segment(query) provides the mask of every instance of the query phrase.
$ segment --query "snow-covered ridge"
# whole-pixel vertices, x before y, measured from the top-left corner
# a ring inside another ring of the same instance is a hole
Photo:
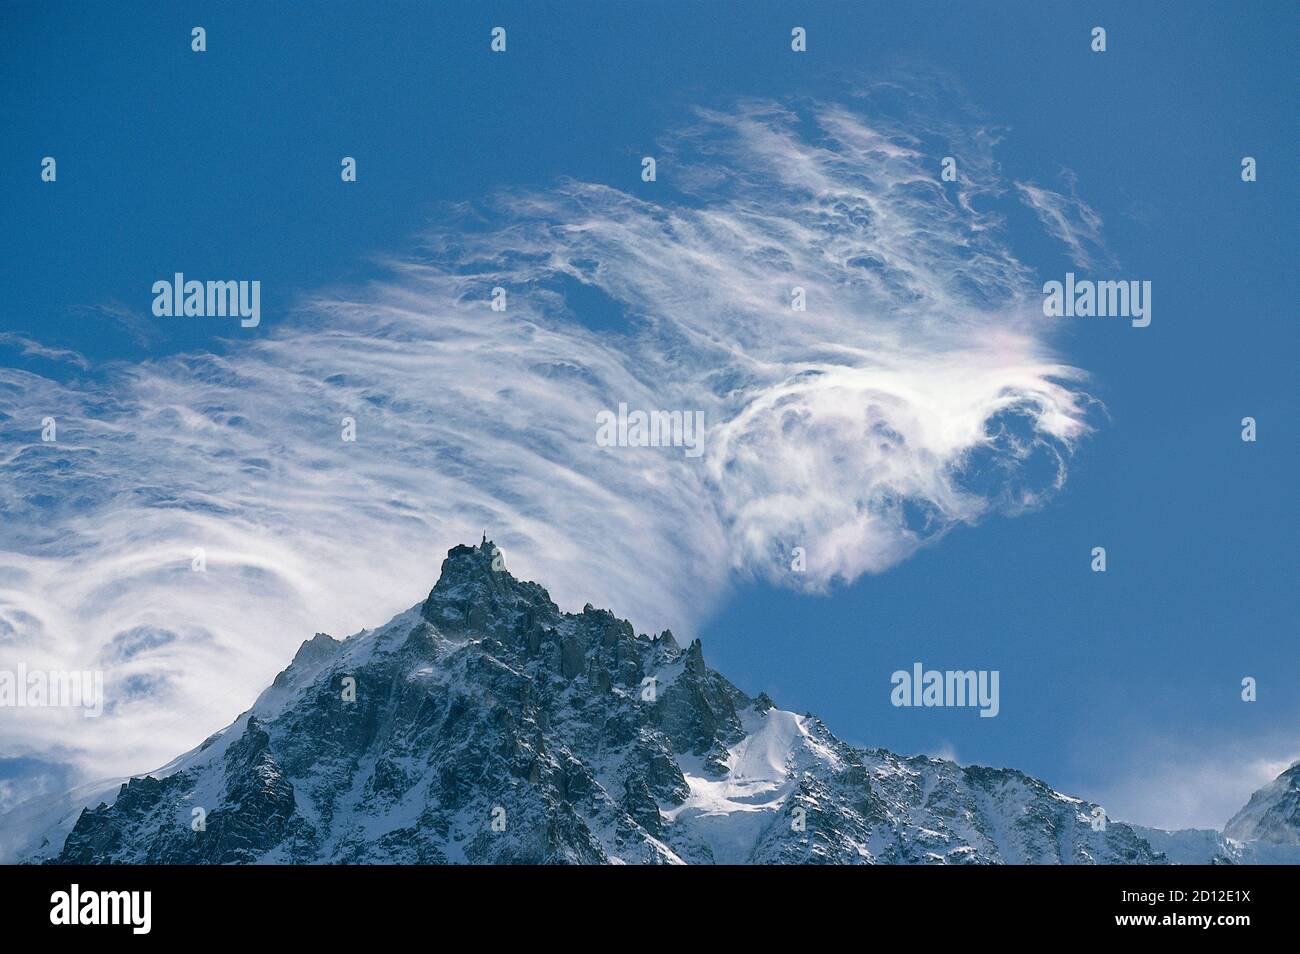
[[[1093,804],[1063,795],[1023,773],[849,747],[814,717],[780,710],[766,696],[750,697],[706,665],[698,640],[683,650],[668,631],[651,639],[602,609],[562,614],[539,585],[516,580],[499,566],[496,547],[486,539],[477,547],[453,547],[427,600],[379,627],[340,641],[321,633],[303,643],[290,665],[233,724],[155,772],[73,794],[42,814],[24,806],[0,820],[0,835],[23,860],[80,863],[492,863],[1154,863],[1198,859],[1211,850],[1229,861],[1268,860],[1276,855],[1250,846],[1225,852],[1213,838],[1139,830],[1118,822],[1093,830]],[[1289,789],[1283,786],[1242,820],[1281,839]]]
[[[1291,766],[1268,785],[1253,794],[1247,805],[1225,825],[1224,835],[1238,841],[1257,841],[1279,845],[1296,846],[1300,850],[1300,761]]]

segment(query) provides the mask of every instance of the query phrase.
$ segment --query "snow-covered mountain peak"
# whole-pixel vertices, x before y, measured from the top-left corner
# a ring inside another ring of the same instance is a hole
[[[486,537],[478,546],[453,547],[427,600],[379,627],[340,641],[321,633],[306,642],[249,711],[189,753],[126,785],[55,834],[32,857],[68,862],[250,863],[257,862],[652,862],[1030,863],[1157,862],[1162,857],[1122,822],[1094,830],[1095,805],[1063,796],[1022,773],[856,748],[839,740],[818,719],[781,710],[765,694],[752,698],[708,666],[699,639],[682,649],[672,634],[638,636],[627,621],[589,605],[579,613],[561,612],[541,585],[516,579],[505,568],[502,554]]]

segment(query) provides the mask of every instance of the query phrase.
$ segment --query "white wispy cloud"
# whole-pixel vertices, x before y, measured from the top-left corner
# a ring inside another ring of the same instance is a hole
[[[53,348],[45,345],[27,336],[12,332],[0,332],[0,345],[8,345],[17,349],[23,355],[71,365],[87,371],[90,367],[89,361],[79,353],[69,349]]]
[[[1089,269],[1113,262],[1103,239],[1101,216],[1077,195],[1077,185],[1074,176],[1068,171],[1063,173],[1070,195],[1025,182],[1014,183],[1021,201],[1035,212],[1045,229],[1067,247],[1070,258],[1078,267]]]
[[[1198,737],[1193,745],[1184,737],[1143,738],[1119,759],[1099,759],[1091,764],[1090,777],[1082,786],[1088,796],[1102,804],[1110,817],[1149,826],[1169,829],[1192,828],[1220,830],[1248,801],[1252,794],[1272,781],[1299,758],[1292,733],[1272,730],[1247,736]]]
[[[375,286],[307,301],[293,321],[271,322],[217,352],[114,366],[96,380],[60,383],[17,370],[0,371],[0,667],[105,668],[109,709],[100,720],[51,709],[0,719],[0,753],[57,753],[87,774],[133,773],[165,761],[244,709],[302,639],[321,629],[340,635],[379,623],[424,595],[447,548],[487,531],[504,549],[512,571],[546,584],[563,607],[603,603],[644,630],[697,626],[739,575],[815,591],[889,567],[954,526],[1030,506],[1061,483],[1070,447],[1087,431],[1080,373],[1053,355],[1028,274],[974,198],[1003,192],[984,129],[963,133],[961,185],[940,184],[936,158],[909,132],[838,107],[746,103],[727,113],[704,111],[670,145],[678,202],[651,182],[631,193],[581,181],[497,196],[479,217],[449,215],[417,256],[396,261]],[[703,410],[708,432],[700,460],[674,449],[597,447],[596,414],[621,402],[642,409]],[[564,291],[579,285],[608,304],[623,326],[588,328]],[[41,418],[58,419],[58,443],[39,441]],[[508,289],[506,312],[488,307],[492,287]],[[807,289],[807,312],[790,310],[792,287]],[[806,573],[790,572],[792,548],[807,551]],[[356,418],[357,442],[340,440],[342,418]],[[190,570],[194,547],[205,549],[208,572]]]

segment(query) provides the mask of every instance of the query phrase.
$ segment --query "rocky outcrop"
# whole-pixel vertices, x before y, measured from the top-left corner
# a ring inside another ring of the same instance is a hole
[[[541,586],[513,578],[494,544],[451,549],[428,599],[381,628],[338,641],[322,633],[307,641],[248,713],[161,772],[128,781],[113,800],[85,810],[51,860],[61,863],[894,863],[1153,863],[1164,858],[1126,824],[1092,827],[1095,806],[1060,794],[1023,773],[860,749],[844,744],[815,718],[782,711],[765,695],[753,699],[707,665],[698,639],[682,650],[671,632],[648,638],[604,609],[563,614]]]

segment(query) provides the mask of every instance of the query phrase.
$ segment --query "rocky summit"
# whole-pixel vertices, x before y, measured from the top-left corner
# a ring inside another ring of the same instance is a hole
[[[49,837],[29,859],[61,863],[1065,863],[1157,863],[1166,859],[1126,823],[1094,824],[1095,807],[1015,770],[975,767],[844,744],[815,717],[783,711],[764,695],[750,697],[708,666],[698,640],[682,648],[669,631],[649,638],[604,609],[562,613],[541,586],[512,577],[493,542],[451,549],[429,598],[380,628],[339,641],[321,633],[308,640],[247,713],[162,770],[125,782],[115,795],[81,811],[65,836]]]

